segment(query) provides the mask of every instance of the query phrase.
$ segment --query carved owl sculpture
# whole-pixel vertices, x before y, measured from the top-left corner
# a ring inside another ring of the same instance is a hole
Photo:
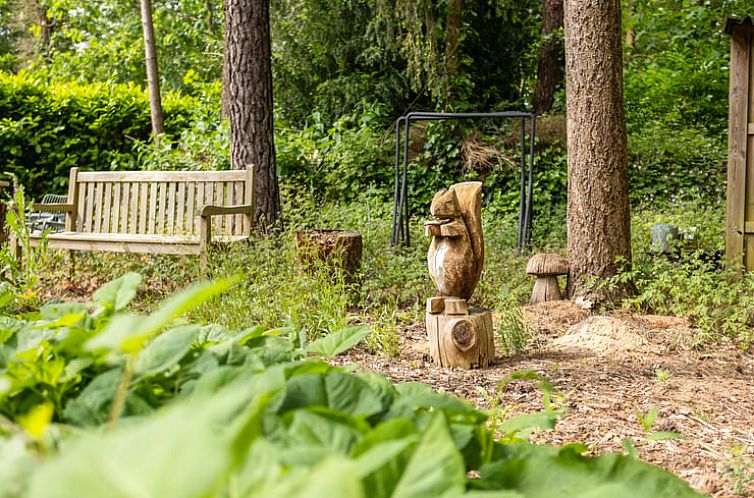
[[[433,237],[428,253],[428,262],[429,272],[440,296],[457,297],[467,300],[471,297],[481,275],[484,259],[484,245],[481,221],[481,182],[464,182],[452,186],[448,189],[440,191],[435,195],[431,204],[430,212],[436,219],[424,224],[426,235]]]

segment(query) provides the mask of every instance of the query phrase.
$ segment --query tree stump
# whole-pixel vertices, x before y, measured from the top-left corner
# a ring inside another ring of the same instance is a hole
[[[430,298],[427,303],[426,325],[430,344],[430,354],[434,362],[442,367],[479,368],[486,368],[495,358],[492,316],[489,310],[482,308],[466,308],[464,300],[456,298],[444,298],[444,307],[438,301],[443,298]],[[455,301],[463,301],[463,305]]]
[[[319,261],[342,267],[346,275],[353,276],[359,267],[362,254],[362,235],[356,232],[344,230],[304,230],[296,232],[296,240],[299,253],[301,260],[311,268]]]

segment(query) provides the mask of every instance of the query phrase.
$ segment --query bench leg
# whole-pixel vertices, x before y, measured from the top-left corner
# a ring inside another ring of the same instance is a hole
[[[67,251],[68,273],[68,278],[73,279],[75,273],[76,261],[75,254],[74,250]]]
[[[203,277],[208,277],[208,247],[204,246],[200,253],[200,272]]]

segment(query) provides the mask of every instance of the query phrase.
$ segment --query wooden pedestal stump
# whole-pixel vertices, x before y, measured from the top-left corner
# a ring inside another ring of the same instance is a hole
[[[360,265],[362,254],[362,235],[356,232],[345,230],[304,230],[296,232],[296,241],[301,259],[310,267],[314,266],[317,261],[340,265],[348,276],[353,276]]]
[[[482,308],[469,308],[465,300],[458,298],[430,298],[427,303],[426,325],[430,344],[430,353],[434,362],[442,367],[485,368],[495,359],[492,316],[489,310]]]

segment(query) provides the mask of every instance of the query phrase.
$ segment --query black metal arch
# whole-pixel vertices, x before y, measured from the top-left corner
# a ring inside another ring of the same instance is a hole
[[[531,237],[532,197],[532,186],[534,162],[534,142],[536,122],[536,116],[532,113],[514,111],[481,113],[473,112],[453,113],[431,112],[412,112],[400,117],[396,121],[395,176],[394,209],[393,214],[391,238],[391,245],[395,246],[400,243],[410,246],[409,223],[410,213],[408,203],[407,181],[409,132],[412,122],[488,118],[521,118],[521,165],[519,219],[517,247],[522,252],[530,245]],[[529,137],[529,158],[527,171],[526,122],[527,118],[531,120],[531,127]],[[405,127],[402,154],[401,153],[401,126]],[[402,175],[401,172],[401,154],[402,156]]]

